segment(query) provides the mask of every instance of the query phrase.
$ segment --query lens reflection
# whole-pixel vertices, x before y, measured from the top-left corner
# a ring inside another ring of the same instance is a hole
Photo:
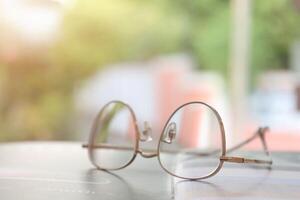
[[[187,104],[186,104],[178,109],[172,114],[164,128],[159,143],[159,159],[162,166],[165,170],[171,174],[182,178],[195,179],[207,176],[216,171],[220,163],[219,158],[222,152],[222,134],[218,119],[216,115],[210,107],[203,103],[197,102],[192,102]]]

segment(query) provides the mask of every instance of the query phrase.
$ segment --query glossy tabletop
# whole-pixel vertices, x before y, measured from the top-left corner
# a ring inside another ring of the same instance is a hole
[[[274,162],[273,169],[259,168],[252,166],[230,164],[226,164],[220,173],[214,177],[203,181],[184,181],[174,178],[163,171],[160,166],[156,158],[146,159],[139,157],[135,160],[133,164],[126,168],[112,173],[96,170],[89,162],[86,150],[81,148],[81,144],[74,142],[24,142],[22,143],[4,143],[0,145],[0,199],[11,200],[16,200],[20,199],[25,200],[54,200],[74,200],[78,199],[85,200],[118,200],[135,199],[139,200],[156,199],[179,199],[177,200],[201,199],[300,199],[300,153],[273,153],[273,158]],[[252,152],[247,156],[251,156]]]

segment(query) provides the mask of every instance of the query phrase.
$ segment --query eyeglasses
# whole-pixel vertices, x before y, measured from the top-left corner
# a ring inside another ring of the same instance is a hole
[[[221,118],[218,112],[211,106],[203,102],[189,102],[182,105],[173,112],[167,121],[159,137],[158,145],[155,150],[147,148],[140,148],[140,142],[147,144],[152,139],[151,134],[152,130],[149,123],[145,122],[143,132],[139,131],[137,120],[133,109],[125,103],[120,101],[111,101],[102,108],[94,121],[90,135],[88,144],[83,144],[82,147],[87,148],[90,161],[96,168],[104,170],[117,170],[125,168],[132,163],[138,154],[145,158],[157,157],[162,168],[168,173],[173,176],[184,179],[196,180],[208,178],[217,174],[223,166],[224,162],[260,164],[271,165],[273,160],[263,160],[238,157],[226,156],[226,153],[231,152],[247,144],[256,138],[260,138],[265,152],[269,156],[268,148],[266,144],[265,135],[268,129],[267,127],[261,127],[250,137],[244,141],[226,151],[226,142],[224,126]]]

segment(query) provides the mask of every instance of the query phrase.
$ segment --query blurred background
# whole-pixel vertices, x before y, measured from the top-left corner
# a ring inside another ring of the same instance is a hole
[[[258,126],[266,125],[272,128],[267,138],[271,150],[300,150],[300,0],[274,0],[270,1],[250,0],[156,0],[148,1],[128,0],[0,0],[0,142],[31,140],[75,140],[84,141],[88,136],[93,119],[102,106],[109,100],[120,99],[130,104],[135,111],[141,125],[146,119],[159,131],[175,108],[184,102],[196,100],[209,103],[219,111],[224,121],[229,146],[252,134]],[[261,148],[259,142],[255,142],[248,147],[255,149]]]

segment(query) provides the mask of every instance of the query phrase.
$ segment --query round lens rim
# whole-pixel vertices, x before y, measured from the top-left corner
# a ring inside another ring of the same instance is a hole
[[[221,134],[222,142],[221,146],[222,146],[221,152],[221,156],[225,156],[226,154],[226,144],[225,131],[222,119],[220,115],[215,108],[214,108],[208,104],[200,101],[192,101],[183,104],[177,108],[176,109],[170,116],[166,123],[165,124],[163,129],[159,138],[158,144],[157,151],[158,156],[157,156],[160,166],[169,174],[175,177],[183,179],[192,180],[198,180],[205,179],[211,177],[215,175],[219,172],[222,167],[224,163],[224,161],[220,159],[219,162],[219,163],[215,170],[213,170],[210,174],[203,176],[194,178],[190,178],[177,175],[171,172],[167,169],[164,166],[161,161],[161,159],[160,155],[161,151],[160,148],[163,137],[163,134],[167,127],[167,126],[174,115],[182,108],[189,105],[194,104],[200,104],[206,106],[216,115],[218,122]]]
[[[118,100],[114,100],[105,104],[98,113],[93,122],[93,124],[90,133],[88,143],[88,153],[90,162],[98,169],[103,170],[111,170],[111,171],[115,170],[119,170],[124,168],[131,164],[133,162],[137,155],[139,147],[139,138],[137,122],[136,116],[133,110],[128,104]],[[112,168],[106,168],[100,167],[97,163],[94,158],[93,144],[95,140],[96,134],[97,136],[98,123],[97,123],[100,117],[106,108],[113,103],[120,104],[124,105],[129,111],[133,120],[134,130],[135,137],[134,148],[134,152],[131,159],[124,165],[120,166],[122,167]]]

